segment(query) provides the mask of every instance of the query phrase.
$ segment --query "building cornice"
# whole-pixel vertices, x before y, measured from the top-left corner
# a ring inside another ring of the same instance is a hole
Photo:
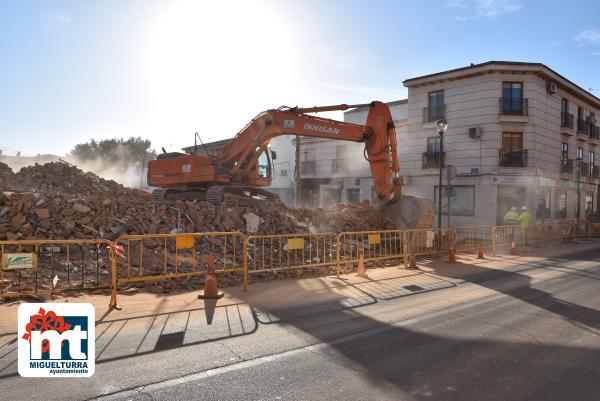
[[[479,64],[473,64],[469,66],[408,79],[403,82],[404,86],[408,88],[458,80],[476,76],[495,73],[526,74],[536,75],[543,79],[555,82],[559,88],[572,95],[578,99],[600,109],[600,99],[545,65],[541,63],[515,62],[513,61],[490,61]]]

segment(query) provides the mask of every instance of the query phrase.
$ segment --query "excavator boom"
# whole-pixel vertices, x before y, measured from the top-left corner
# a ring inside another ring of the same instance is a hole
[[[193,154],[189,155],[175,154],[160,155],[158,159],[148,163],[148,185],[169,189],[204,188],[209,192],[211,186],[224,185],[252,188],[268,186],[271,181],[271,166],[268,145],[271,139],[283,135],[290,135],[365,143],[364,157],[369,162],[375,190],[379,199],[386,201],[402,198],[401,181],[399,174],[400,169],[398,159],[396,131],[391,113],[387,105],[381,102],[375,101],[367,105],[340,105],[305,108],[292,108],[268,110],[261,113],[252,120],[227,144],[213,153],[203,155]],[[368,106],[369,110],[366,123],[362,125],[329,119],[307,114],[325,111],[346,110],[358,106]]]

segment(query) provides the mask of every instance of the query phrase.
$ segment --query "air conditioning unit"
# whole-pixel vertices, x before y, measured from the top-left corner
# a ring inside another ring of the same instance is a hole
[[[557,91],[557,85],[555,82],[551,81],[549,81],[547,85],[547,92],[550,94],[555,94]]]
[[[482,134],[482,130],[481,127],[471,127],[473,128],[469,128],[468,136],[473,139],[481,138]]]

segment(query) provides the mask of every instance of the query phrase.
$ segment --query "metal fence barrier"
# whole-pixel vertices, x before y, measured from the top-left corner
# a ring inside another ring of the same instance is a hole
[[[596,237],[600,236],[600,223],[598,222],[594,222],[596,223],[588,223],[589,236],[592,237]]]
[[[456,234],[454,229],[415,229],[413,230],[407,230],[403,231],[403,242],[405,246],[405,253],[407,256],[411,254],[415,256],[430,256],[437,255],[441,253],[447,253],[451,247],[454,247],[456,239]]]
[[[111,305],[116,306],[117,289],[127,283],[206,275],[206,261],[210,253],[215,255],[215,273],[238,272],[243,273],[243,286],[247,288],[249,274],[290,269],[316,268],[335,265],[339,275],[341,263],[356,263],[362,253],[365,261],[401,259],[406,263],[409,255],[420,256],[433,256],[448,252],[451,247],[460,252],[476,252],[480,244],[496,253],[497,247],[539,242],[557,240],[567,237],[600,237],[600,223],[580,222],[532,224],[526,229],[520,226],[465,226],[454,229],[428,229],[299,234],[245,236],[238,232],[224,232],[130,235],[120,237],[113,242],[102,240],[42,240],[0,241],[0,298],[18,297],[39,294],[64,293],[111,288]]]
[[[249,274],[253,273],[273,271],[288,269],[311,268],[334,265],[337,259],[337,238],[335,233],[309,233],[304,234],[262,235],[253,235],[246,238],[245,244],[246,266]]]
[[[244,235],[239,232],[210,232],[208,233],[151,234],[141,235],[129,235],[120,237],[115,240],[115,246],[120,248],[113,253],[111,306],[116,306],[116,293],[120,285],[127,283],[191,277],[205,275],[208,255],[212,253],[215,257],[215,273],[238,272],[243,273],[244,288],[248,287],[244,264]]]
[[[45,294],[77,292],[111,287],[111,260],[108,249],[109,241],[103,240],[20,240],[18,241],[0,241],[0,298],[7,298]]]
[[[493,245],[492,242],[492,226],[486,225],[480,226],[463,226],[455,228],[456,234],[456,242],[455,247],[457,251],[466,252],[477,252],[481,243],[485,249],[491,249]]]
[[[338,252],[337,257],[337,273],[339,276],[341,263],[356,263],[362,253],[364,261],[384,260],[393,259],[404,259],[404,254],[403,231],[399,230],[384,230],[380,231],[344,232],[337,235]]]
[[[492,227],[492,251],[493,255],[496,255],[496,251],[498,246],[511,246],[514,241],[515,246],[520,246],[524,245],[525,241],[525,232],[522,226],[518,225],[512,225],[510,226],[496,226]]]

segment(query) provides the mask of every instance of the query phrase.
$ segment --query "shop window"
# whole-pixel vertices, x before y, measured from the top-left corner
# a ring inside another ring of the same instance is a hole
[[[540,188],[538,189],[537,196],[536,218],[541,219],[545,219],[550,218],[550,188]]]
[[[556,218],[566,218],[567,216],[567,192],[563,190],[556,192],[556,208],[554,216]]]
[[[351,188],[347,189],[347,200],[348,204],[358,204],[360,201],[360,189],[358,188]]]
[[[474,216],[475,208],[475,193],[474,186],[458,185],[449,187],[447,186],[442,186],[442,214],[446,216],[448,207],[448,188],[450,188],[450,214],[458,216]],[[434,186],[434,204],[437,209],[438,202],[437,198],[438,194],[438,186]]]

